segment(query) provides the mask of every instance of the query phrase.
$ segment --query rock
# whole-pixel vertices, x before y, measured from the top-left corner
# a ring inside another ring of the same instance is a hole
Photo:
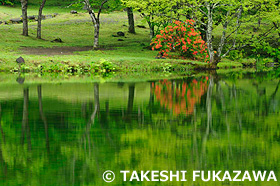
[[[43,15],[41,16],[43,21],[44,20],[46,19],[46,15]],[[36,20],[38,20],[38,16],[36,16]]]
[[[137,25],[138,28],[142,28],[145,29],[146,27],[142,25]]]
[[[51,16],[55,17],[60,14],[56,13],[53,13],[53,15]]]
[[[122,39],[118,39],[118,41],[125,41]]]
[[[35,15],[31,15],[33,16],[28,16],[26,17],[30,20],[35,20],[36,16],[35,18]]]
[[[53,15],[45,15],[46,20],[47,19],[49,19],[53,18]]]
[[[20,65],[25,63],[25,60],[21,57],[20,57],[16,59],[17,64],[19,64]]]
[[[77,14],[79,13],[75,10],[71,10],[70,13],[73,14]]]
[[[23,22],[21,18],[14,18],[9,20],[13,23],[22,23]]]
[[[64,42],[60,39],[62,38],[57,38],[54,40],[50,42],[55,42],[62,43]]]
[[[160,57],[156,56],[155,59],[167,59],[164,57]]]
[[[121,37],[124,37],[125,35],[125,33],[120,31],[121,32],[117,32],[117,35]]]
[[[3,25],[8,23],[4,22],[6,21],[0,21],[0,25],[3,24]]]

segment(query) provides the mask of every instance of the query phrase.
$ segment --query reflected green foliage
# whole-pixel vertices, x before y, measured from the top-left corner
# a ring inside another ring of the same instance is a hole
[[[91,83],[85,84],[77,83],[26,85],[7,84],[5,89],[1,90],[0,103],[0,173],[1,185],[60,185],[109,185],[102,181],[102,175],[105,170],[113,170],[116,174],[116,180],[111,185],[248,185],[278,185],[273,182],[244,182],[240,183],[204,182],[193,183],[190,179],[187,183],[174,182],[152,183],[122,182],[119,170],[186,170],[190,172],[194,170],[273,170],[280,179],[280,131],[279,124],[280,96],[279,89],[280,83],[279,74],[268,72],[260,74],[247,74],[240,76],[219,76],[215,74],[186,78],[170,80],[153,81],[141,83]]]

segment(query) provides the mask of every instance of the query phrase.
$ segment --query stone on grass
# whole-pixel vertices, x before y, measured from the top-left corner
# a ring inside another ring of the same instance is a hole
[[[79,13],[75,10],[71,10],[70,13],[73,14],[77,14]]]
[[[54,40],[50,42],[55,42],[62,43],[64,42],[60,39],[62,38],[57,38]]]
[[[146,27],[142,25],[137,25],[138,28],[142,28],[145,29]]]
[[[35,20],[36,16],[35,18],[35,15],[31,15],[33,16],[28,16],[26,17],[30,20]]]
[[[25,64],[25,60],[21,57],[20,57],[16,59],[17,64],[22,65],[20,64]]]
[[[118,34],[117,35],[121,37],[124,37],[125,35],[125,33],[120,31],[116,33]]]
[[[13,23],[22,23],[23,22],[21,18],[14,18],[9,20]]]

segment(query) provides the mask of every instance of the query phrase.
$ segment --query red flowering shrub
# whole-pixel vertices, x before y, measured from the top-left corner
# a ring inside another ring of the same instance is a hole
[[[153,45],[152,49],[155,50],[155,49],[160,51],[159,53],[164,57],[175,57],[176,55],[172,56],[169,52],[176,52],[178,57],[178,53],[181,58],[203,58],[207,62],[209,57],[208,55],[207,46],[204,40],[202,40],[200,33],[195,31],[193,26],[194,22],[193,20],[186,20],[186,22],[175,21],[168,26],[161,30],[159,35],[156,35],[151,44]]]

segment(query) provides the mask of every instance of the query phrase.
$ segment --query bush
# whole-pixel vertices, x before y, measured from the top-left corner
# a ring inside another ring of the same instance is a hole
[[[14,5],[15,2],[12,0],[0,0],[0,5]]]
[[[198,58],[206,60],[205,61],[209,61],[209,57],[206,43],[201,37],[200,32],[195,31],[193,26],[194,22],[193,20],[186,20],[186,22],[176,21],[167,26],[152,40],[151,44],[153,50],[160,50],[159,54],[164,57],[176,58],[177,57],[184,59],[187,58]],[[170,52],[175,52],[175,55],[171,55]]]

